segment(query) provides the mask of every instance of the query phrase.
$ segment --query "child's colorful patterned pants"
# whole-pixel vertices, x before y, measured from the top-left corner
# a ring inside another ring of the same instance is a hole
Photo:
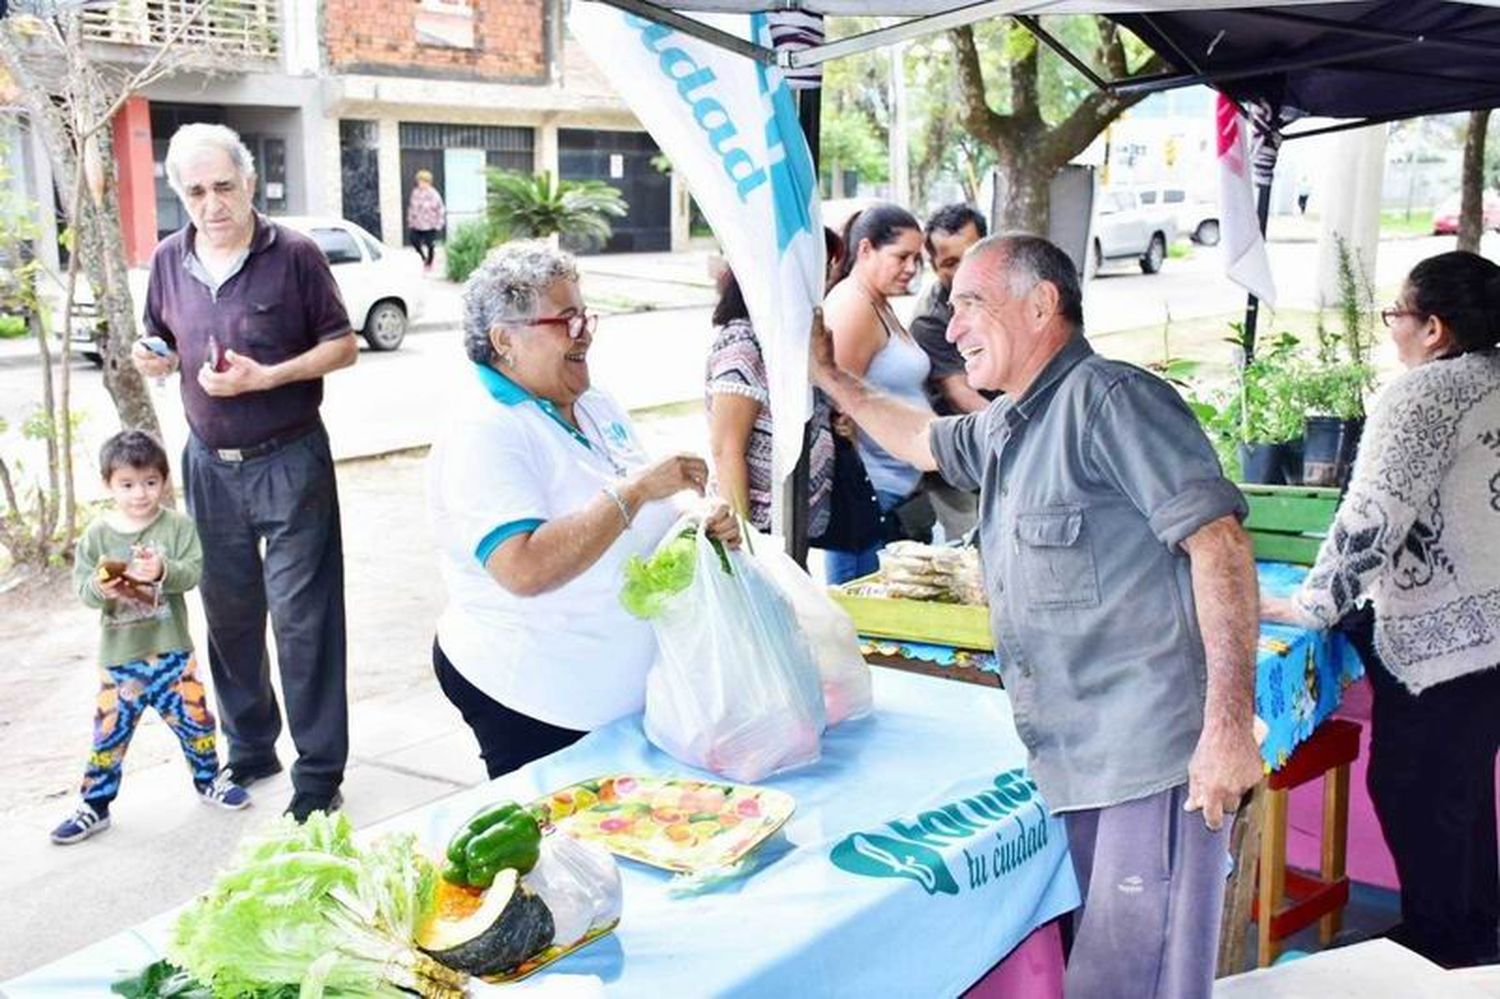
[[[82,785],[82,797],[90,803],[107,805],[118,793],[124,756],[137,725],[147,707],[153,707],[177,736],[192,772],[193,780],[199,787],[212,782],[219,769],[215,738],[216,722],[206,703],[204,689],[196,674],[196,664],[190,651],[175,651],[160,654],[152,660],[135,660],[100,669],[101,681],[94,724],[93,746]]]

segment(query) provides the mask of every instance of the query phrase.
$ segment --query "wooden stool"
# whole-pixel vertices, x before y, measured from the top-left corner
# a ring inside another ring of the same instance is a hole
[[[1280,951],[1280,941],[1318,920],[1320,944],[1326,947],[1341,927],[1342,910],[1349,898],[1349,881],[1345,875],[1350,767],[1359,754],[1360,725],[1352,721],[1332,717],[1319,726],[1311,737],[1295,749],[1287,763],[1268,777],[1264,827],[1261,834],[1258,895],[1254,912],[1258,933],[1258,966],[1265,967],[1272,963]],[[1290,789],[1322,776],[1323,796],[1320,873],[1316,876],[1286,869],[1287,820]]]

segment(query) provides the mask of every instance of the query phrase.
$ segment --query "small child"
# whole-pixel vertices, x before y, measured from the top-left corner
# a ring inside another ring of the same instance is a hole
[[[101,609],[100,676],[92,749],[82,784],[82,802],[76,812],[52,831],[51,840],[59,844],[76,843],[109,827],[109,805],[118,793],[124,755],[144,710],[152,706],[178,737],[202,802],[238,810],[250,804],[249,794],[219,768],[215,739],[215,719],[207,707],[204,688],[197,677],[183,594],[198,584],[203,556],[194,524],[187,516],[160,506],[169,481],[168,459],[161,445],[145,432],[130,430],[112,436],[100,450],[101,473],[115,506],[88,527],[77,544],[74,575],[77,592],[86,605]]]

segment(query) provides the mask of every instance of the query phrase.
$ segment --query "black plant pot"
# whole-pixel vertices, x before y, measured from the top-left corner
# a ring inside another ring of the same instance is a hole
[[[1274,485],[1295,484],[1301,481],[1302,442],[1299,440],[1275,443],[1240,443],[1239,448],[1242,481],[1248,484],[1263,484]]]
[[[1301,482],[1306,485],[1343,488],[1347,483],[1363,427],[1363,419],[1346,420],[1324,416],[1307,417],[1304,433],[1304,457]]]

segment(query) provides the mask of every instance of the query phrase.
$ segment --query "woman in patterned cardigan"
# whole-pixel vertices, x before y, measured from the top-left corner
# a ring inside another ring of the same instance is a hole
[[[1495,962],[1500,911],[1500,873],[1497,869],[1495,763],[1500,741],[1500,573],[1500,275],[1497,265],[1470,252],[1449,252],[1423,261],[1411,271],[1394,306],[1381,313],[1406,371],[1381,392],[1369,415],[1350,486],[1305,584],[1288,600],[1262,595],[1263,618],[1329,628],[1366,601],[1374,604],[1362,627],[1347,628],[1367,666],[1373,697],[1369,790],[1402,885],[1402,922],[1389,936],[1446,967]]]

